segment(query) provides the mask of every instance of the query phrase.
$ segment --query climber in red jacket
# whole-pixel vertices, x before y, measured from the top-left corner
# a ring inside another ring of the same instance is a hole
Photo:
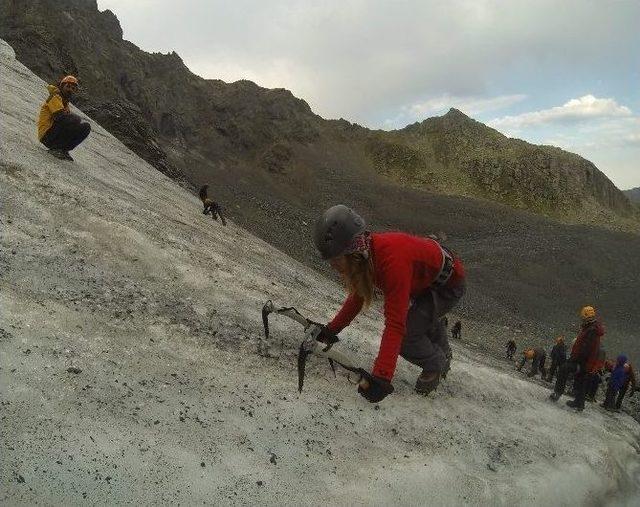
[[[435,239],[418,237],[399,232],[372,233],[367,230],[363,218],[343,204],[327,209],[317,222],[314,233],[314,243],[324,259],[329,259],[333,268],[339,272],[349,293],[348,297],[334,319],[322,329],[326,336],[335,335],[350,324],[363,307],[367,307],[374,298],[375,288],[383,293],[385,323],[378,355],[373,365],[371,378],[360,382],[358,392],[370,402],[379,402],[394,390],[391,383],[396,367],[398,355],[423,369],[416,383],[416,391],[426,395],[436,388],[449,369],[451,355],[447,334],[440,319],[455,306],[465,292],[465,277],[463,264],[459,258]]]
[[[563,393],[569,373],[574,373],[575,399],[567,402],[568,406],[580,411],[584,409],[586,390],[591,379],[596,373],[600,363],[599,354],[601,347],[601,340],[604,333],[604,328],[597,318],[595,309],[591,306],[586,306],[581,309],[580,314],[582,322],[580,331],[573,345],[568,361],[560,368],[554,390],[550,397],[551,401],[557,401]]]

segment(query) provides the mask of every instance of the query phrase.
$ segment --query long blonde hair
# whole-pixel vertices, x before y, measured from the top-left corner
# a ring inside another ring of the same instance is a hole
[[[364,309],[368,307],[375,297],[375,278],[374,274],[373,263],[370,256],[365,256],[359,253],[353,253],[345,255],[346,263],[345,269],[342,275],[343,281],[349,293],[355,293],[363,299],[364,305]]]

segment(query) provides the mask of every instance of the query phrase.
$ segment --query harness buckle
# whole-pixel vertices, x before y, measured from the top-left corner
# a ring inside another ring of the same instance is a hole
[[[454,259],[452,254],[445,248],[441,246],[441,250],[443,254],[443,258],[442,265],[440,271],[432,283],[432,286],[437,287],[441,287],[445,285],[449,280],[453,272]]]

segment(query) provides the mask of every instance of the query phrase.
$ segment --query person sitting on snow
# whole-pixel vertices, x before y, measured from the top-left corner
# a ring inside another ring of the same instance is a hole
[[[556,339],[555,343],[550,353],[551,363],[546,380],[549,382],[551,382],[558,368],[562,366],[566,361],[566,356],[567,352],[566,347],[564,340],[564,336],[560,334]]]
[[[559,370],[553,393],[548,397],[554,402],[558,400],[563,393],[570,373],[574,373],[575,399],[567,402],[568,406],[582,411],[584,406],[588,376],[595,373],[601,341],[604,331],[602,324],[597,319],[595,309],[591,306],[586,306],[581,309],[580,314],[582,320],[580,331],[573,344],[569,359]]]
[[[373,300],[376,287],[383,292],[385,322],[378,355],[373,365],[370,381],[365,379],[359,383],[358,392],[370,402],[379,402],[393,391],[392,380],[399,355],[422,369],[415,386],[417,392],[425,395],[436,389],[441,379],[448,372],[451,355],[448,338],[441,320],[458,302],[465,292],[465,274],[462,262],[457,256],[434,239],[414,236],[400,232],[372,233],[368,231],[363,218],[347,206],[337,205],[326,210],[315,224],[314,243],[323,258],[341,275],[349,294],[336,316],[323,328],[320,338],[334,336],[351,323],[357,314]]]
[[[40,110],[38,121],[38,140],[47,147],[52,155],[59,159],[73,161],[69,152],[86,139],[90,132],[91,128],[89,123],[85,122],[77,115],[71,112],[69,108],[69,101],[77,91],[78,85],[78,78],[68,75],[62,79],[58,85],[51,85],[47,87],[49,95]]]
[[[523,353],[522,359],[517,367],[517,371],[521,371],[527,360],[531,360],[531,367],[527,375],[529,377],[533,377],[540,372],[542,377],[544,378],[546,374],[545,366],[546,358],[546,352],[541,348],[528,348]]]

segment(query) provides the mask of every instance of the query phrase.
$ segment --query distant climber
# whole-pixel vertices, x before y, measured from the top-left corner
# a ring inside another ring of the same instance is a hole
[[[38,121],[38,139],[49,149],[49,153],[59,159],[73,161],[69,152],[86,139],[91,130],[90,124],[84,121],[77,115],[71,112],[69,108],[69,101],[78,90],[78,78],[68,75],[62,79],[58,85],[51,85],[47,87],[49,95],[40,110]]]
[[[549,382],[551,382],[556,372],[566,361],[567,351],[563,335],[561,335],[556,338],[555,343],[550,353],[551,365],[550,365],[546,379]]]
[[[614,410],[616,399],[625,382],[626,378],[625,365],[627,361],[627,357],[624,355],[619,355],[613,368],[610,375],[605,395],[605,399],[602,405],[606,410]]]
[[[620,410],[624,398],[629,387],[631,387],[630,397],[635,394],[636,384],[635,373],[630,363],[625,355],[619,355],[610,376],[604,401],[602,405],[605,409],[613,411]]]
[[[559,370],[554,390],[550,397],[551,401],[557,401],[563,394],[569,374],[574,373],[575,399],[567,402],[568,406],[582,412],[584,408],[588,376],[595,373],[601,341],[604,331],[602,324],[598,321],[594,307],[586,306],[580,310],[581,328],[572,347],[569,359]]]
[[[626,362],[624,366],[625,376],[623,384],[618,394],[615,405],[616,410],[621,410],[622,402],[627,392],[630,387],[629,397],[634,397],[637,387],[637,385],[634,368],[630,362]]]
[[[461,330],[462,326],[461,321],[458,320],[453,326],[451,331],[452,337],[453,338],[459,340],[461,339]]]
[[[381,289],[384,297],[385,324],[377,358],[373,364],[371,382],[361,381],[357,391],[370,402],[379,402],[394,390],[391,381],[395,372],[398,355],[423,369],[414,386],[417,392],[425,395],[436,389],[442,377],[448,371],[450,362],[450,347],[441,319],[456,305],[465,292],[465,275],[462,261],[452,252],[434,239],[418,237],[399,232],[372,233],[368,230],[362,217],[345,205],[336,205],[325,211],[314,226],[314,243],[320,253],[342,277],[349,294],[336,316],[322,330],[329,338],[349,325],[362,308],[368,306],[374,298],[375,288]]]
[[[521,371],[527,360],[531,360],[531,366],[529,371],[527,374],[528,377],[533,377],[540,372],[543,379],[546,375],[545,365],[546,359],[546,352],[541,348],[528,348],[523,353],[522,359],[517,367],[517,371]]]
[[[206,215],[211,214],[212,218],[217,221],[219,216],[223,226],[226,226],[226,221],[222,213],[222,210],[219,204],[211,199],[208,198],[208,185],[203,185],[199,191],[199,196],[203,204],[204,208],[202,213]]]
[[[505,347],[506,356],[508,360],[513,361],[513,357],[517,349],[516,344],[516,342],[512,339],[511,339],[506,342]]]

